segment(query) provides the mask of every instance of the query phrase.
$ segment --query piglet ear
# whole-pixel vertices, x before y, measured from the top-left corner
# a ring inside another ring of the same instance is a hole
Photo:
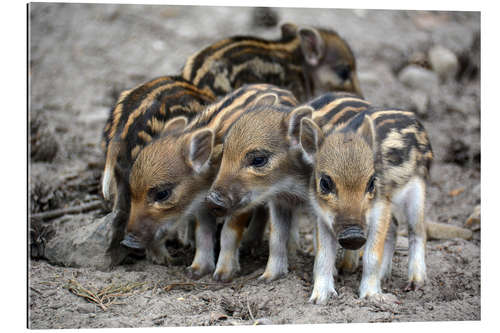
[[[219,145],[215,145],[212,151],[212,154],[210,158],[210,164],[213,166],[219,166],[221,162],[223,153],[223,145],[221,144],[217,144]]]
[[[126,147],[124,147],[123,140],[111,140],[108,145],[106,155],[106,159],[105,166],[102,179],[102,189],[103,197],[107,200],[111,199],[112,192],[114,189],[114,184],[116,184],[115,177],[115,166],[121,151],[125,151]]]
[[[185,151],[185,155],[187,164],[198,174],[202,172],[208,165],[212,154],[214,143],[214,134],[212,130],[208,128],[196,131],[188,137],[184,151]]]
[[[252,106],[256,107],[267,106],[274,106],[279,104],[279,100],[278,96],[274,93],[267,93],[257,97]]]
[[[302,52],[305,59],[308,65],[313,66],[317,66],[324,55],[325,49],[324,41],[317,29],[305,27],[303,27],[298,30]]]
[[[166,123],[162,132],[165,133],[171,133],[171,132],[183,130],[186,126],[188,122],[187,118],[184,116],[179,116],[171,119]]]
[[[284,39],[292,38],[296,37],[298,28],[296,24],[290,23],[286,22],[288,23],[284,23],[281,27],[282,37]]]
[[[305,160],[311,164],[314,162],[314,157],[319,148],[323,141],[323,133],[321,129],[313,120],[308,118],[301,119],[300,128],[300,142]]]
[[[374,151],[375,151],[376,145],[376,135],[375,126],[373,120],[367,115],[365,115],[362,123],[356,131],[356,133],[362,137],[368,144],[372,149]]]
[[[313,108],[309,106],[299,106],[290,112],[284,119],[285,125],[287,128],[287,138],[289,142],[292,146],[298,145],[300,138],[299,139],[300,131],[300,123],[303,118],[311,118],[312,116]]]

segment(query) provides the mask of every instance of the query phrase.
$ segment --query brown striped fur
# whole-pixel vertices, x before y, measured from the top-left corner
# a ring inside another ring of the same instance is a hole
[[[181,75],[202,89],[210,90],[217,95],[224,95],[244,84],[264,82],[273,84],[290,90],[302,102],[316,95],[329,91],[349,91],[362,95],[356,72],[356,62],[352,51],[346,41],[341,38],[336,32],[326,29],[306,27],[299,27],[290,23],[282,25],[282,34],[281,39],[272,41],[249,36],[235,36],[217,42],[203,49],[190,57],[185,64]]]

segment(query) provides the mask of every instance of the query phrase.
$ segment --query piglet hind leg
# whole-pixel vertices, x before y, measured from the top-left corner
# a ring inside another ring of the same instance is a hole
[[[196,244],[195,256],[191,265],[187,269],[187,274],[190,278],[197,279],[213,272],[215,268],[214,257],[214,244],[216,229],[216,219],[207,213],[197,217],[195,228],[195,246]]]
[[[291,265],[298,260],[298,256],[300,249],[300,237],[299,233],[300,221],[303,217],[300,213],[299,209],[296,208],[292,210],[292,219],[291,219],[289,235],[287,246],[287,252],[289,264]]]
[[[188,220],[188,222],[180,225],[179,226],[176,231],[177,231],[177,238],[184,247],[196,248],[195,247],[195,230],[196,220],[197,219],[193,218]]]
[[[357,250],[345,250],[344,248],[342,259],[339,265],[339,271],[342,273],[346,273],[350,274],[355,272],[359,266],[359,262],[360,254],[362,250],[361,249]]]
[[[425,196],[425,182],[419,177],[414,177],[405,187],[401,194],[401,198],[399,203],[407,219],[408,226],[409,248],[408,284],[405,290],[413,290],[421,288],[425,284],[426,276],[425,250],[426,244],[426,234],[424,218]]]
[[[316,247],[314,265],[314,285],[312,293],[310,297],[309,302],[316,304],[325,304],[331,296],[338,296],[334,286],[335,264],[335,260],[337,249],[337,242],[333,235],[323,222],[318,219],[315,231],[315,241]]]
[[[385,200],[380,200],[375,203],[369,214],[368,227],[368,237],[363,256],[363,272],[359,292],[361,298],[368,298],[380,301],[391,302],[395,300],[395,296],[390,294],[382,294],[381,282],[383,271],[382,267],[384,258],[384,251],[387,235],[389,231],[391,220],[391,204]]]
[[[259,280],[272,281],[280,278],[284,276],[288,273],[288,258],[287,254],[288,248],[288,243],[290,232],[290,227],[292,222],[293,214],[291,209],[273,201],[270,205],[271,218],[270,221],[269,248],[269,255],[265,271],[259,278]]]
[[[247,229],[244,234],[241,247],[242,249],[247,250],[253,254],[257,253],[257,249],[261,246],[266,226],[269,219],[269,208],[265,205],[256,207],[253,211],[253,214]]]

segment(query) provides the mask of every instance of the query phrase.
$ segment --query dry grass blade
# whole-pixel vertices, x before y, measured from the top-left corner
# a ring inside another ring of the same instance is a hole
[[[138,288],[139,288],[145,285],[145,283],[143,282],[140,282],[136,283],[130,283],[123,285],[112,285],[107,287],[100,290],[97,295],[100,297],[105,297],[103,296],[111,297],[115,297],[120,296],[127,295],[131,293]]]
[[[91,291],[82,286],[82,285],[75,280],[70,280],[69,279],[67,288],[73,293],[78,296],[83,297],[88,301],[94,303],[98,305],[105,311],[106,307],[98,297]]]
[[[251,310],[250,304],[247,296],[247,308],[252,321],[255,323],[256,321]]]
[[[111,304],[121,304],[116,301],[120,297],[128,296],[130,295],[139,288],[144,286],[146,282],[136,283],[129,283],[122,285],[112,285],[101,289],[95,292],[92,291],[87,288],[83,287],[80,283],[75,280],[69,280],[67,287],[70,291],[76,295],[84,298],[88,301],[94,303],[100,307],[104,312]]]

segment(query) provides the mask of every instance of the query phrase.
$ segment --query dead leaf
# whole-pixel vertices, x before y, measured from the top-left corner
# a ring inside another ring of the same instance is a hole
[[[452,197],[454,197],[459,195],[463,192],[465,191],[465,187],[459,187],[461,188],[457,188],[450,191],[447,193]]]
[[[210,322],[213,323],[217,321],[224,320],[228,319],[228,316],[226,314],[219,312],[211,312],[210,315]]]
[[[481,212],[480,205],[476,205],[478,206],[475,206],[473,213],[469,216],[465,223],[465,226],[470,229],[474,231],[480,230],[480,219]]]

